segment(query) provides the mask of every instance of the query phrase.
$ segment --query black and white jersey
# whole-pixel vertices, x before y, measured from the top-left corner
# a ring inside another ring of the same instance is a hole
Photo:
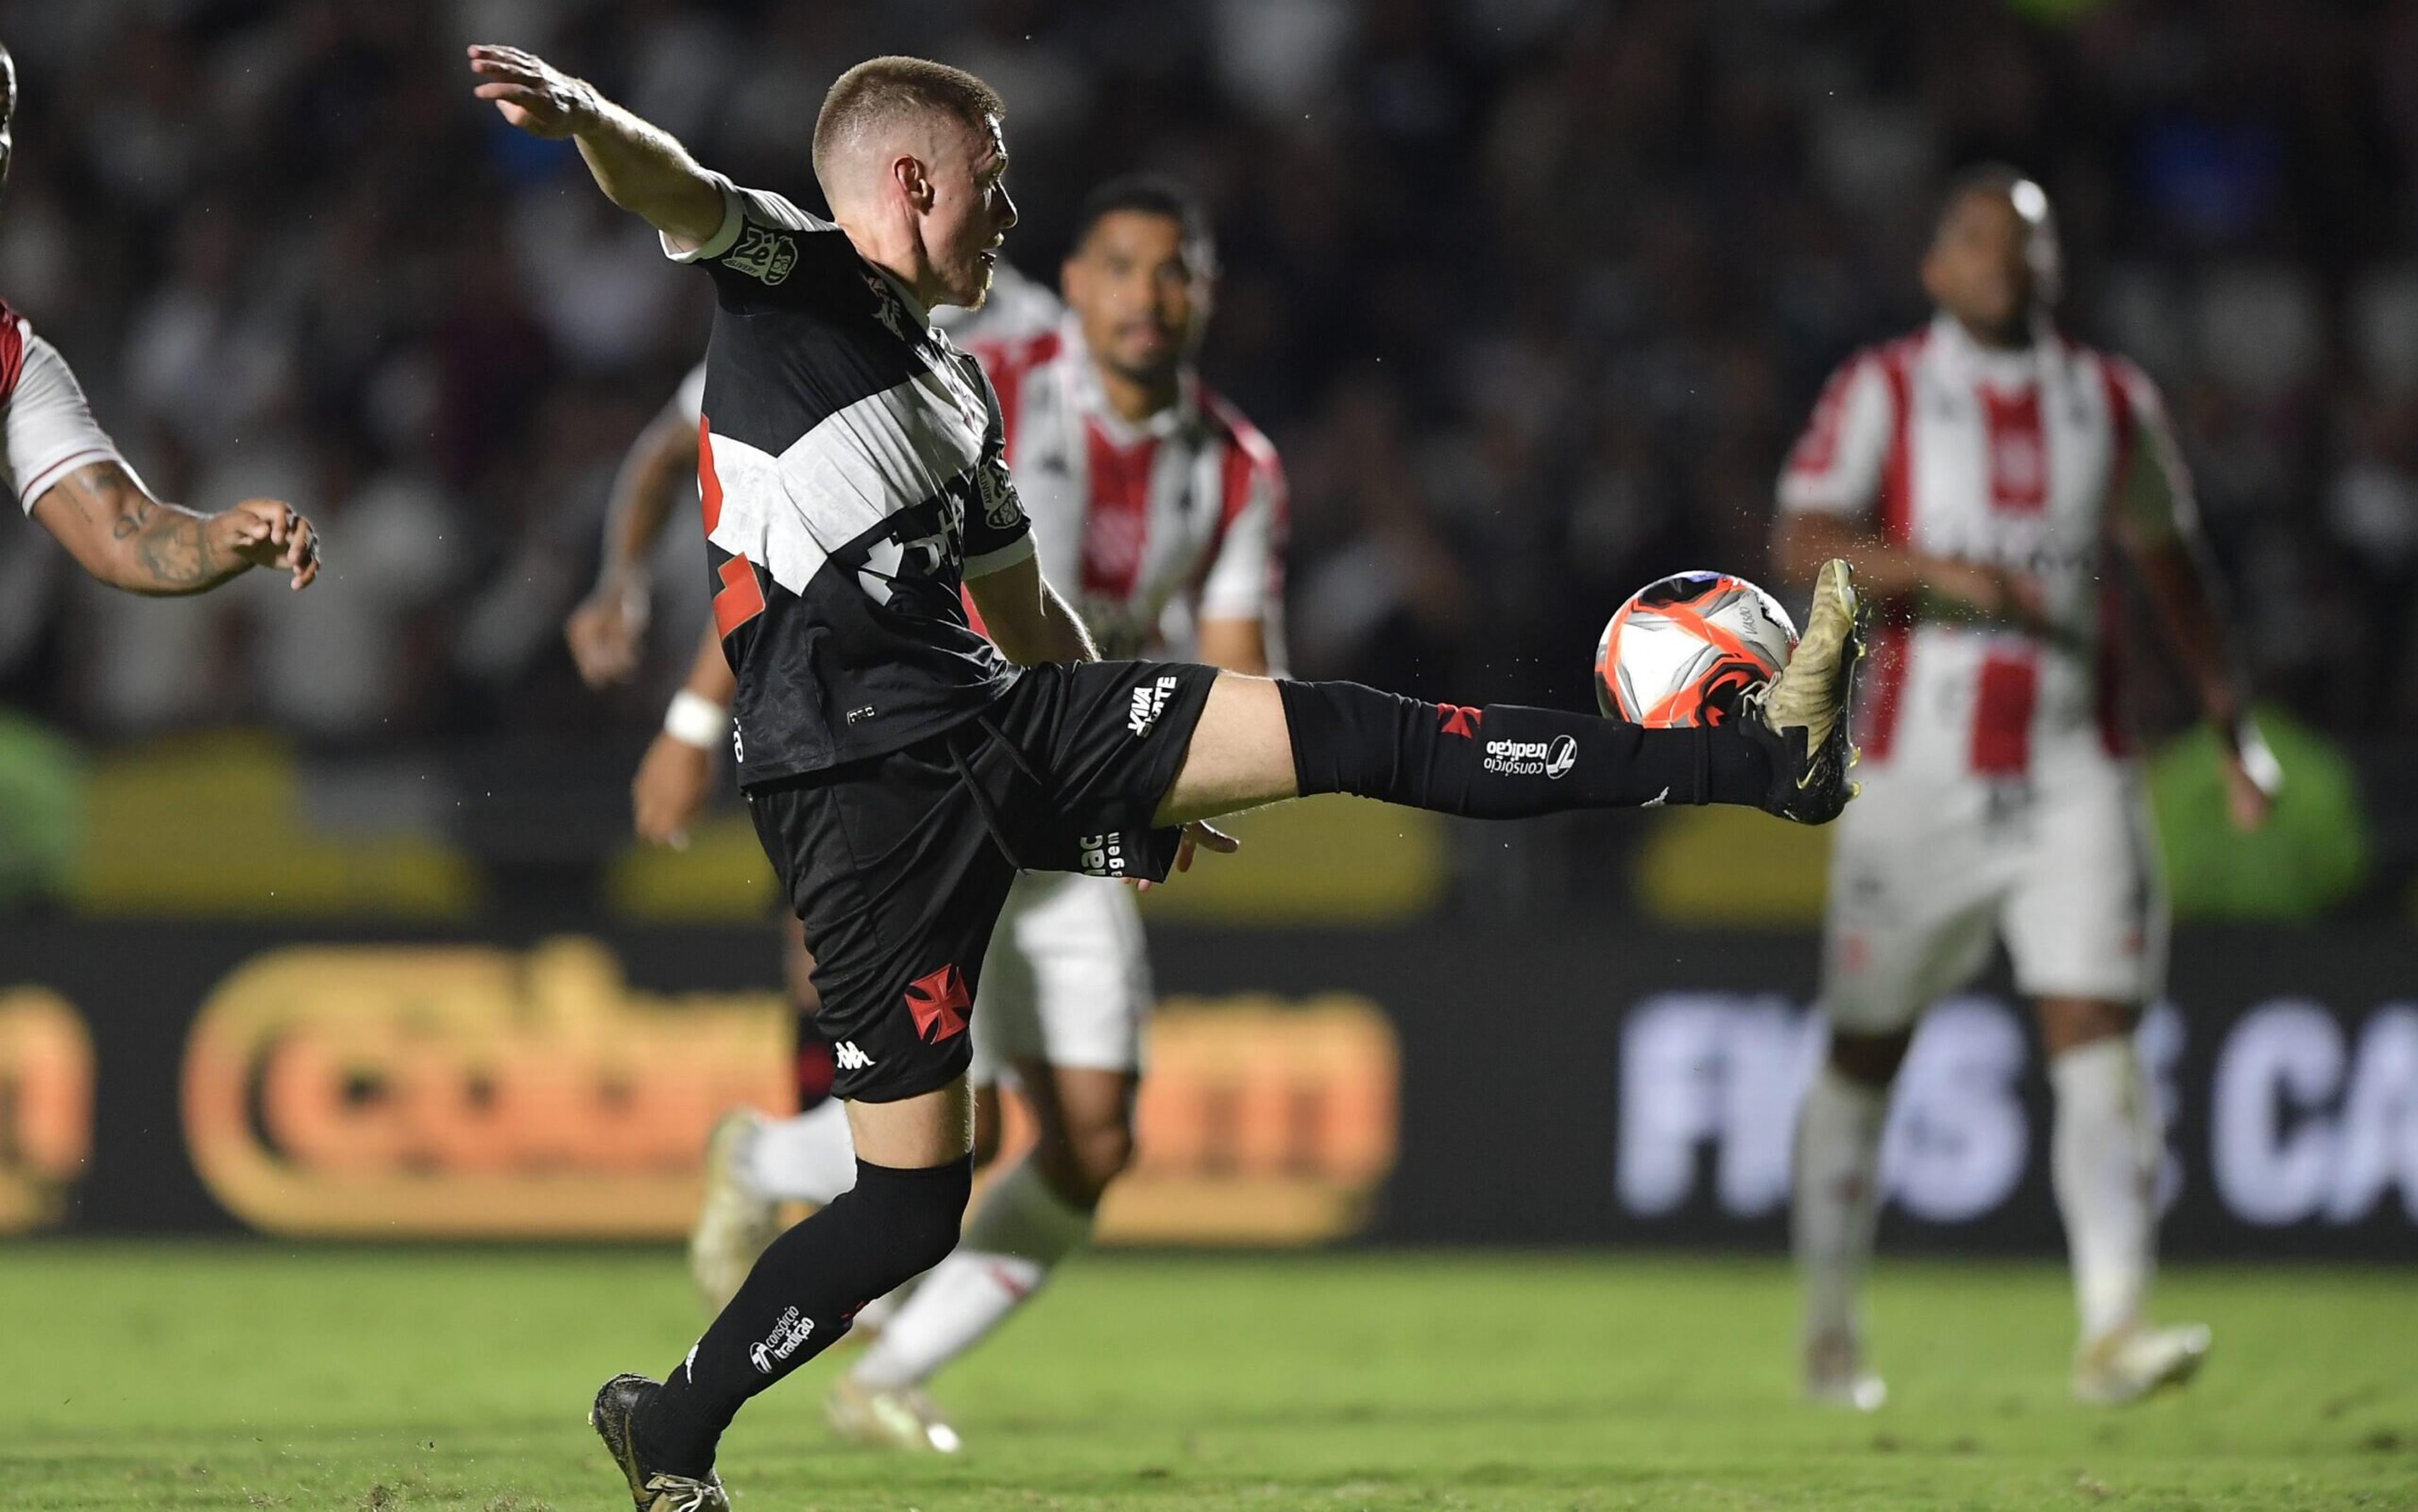
[[[716,624],[737,677],[734,745],[742,786],[897,750],[972,716],[1012,681],[1016,672],[967,621],[960,585],[1033,555],[1028,523],[1005,467],[1002,412],[981,367],[936,329],[902,284],[857,255],[844,232],[778,196],[724,183],[726,219],[712,237],[692,248],[665,237],[666,254],[706,267],[718,292],[700,421],[699,481]]]

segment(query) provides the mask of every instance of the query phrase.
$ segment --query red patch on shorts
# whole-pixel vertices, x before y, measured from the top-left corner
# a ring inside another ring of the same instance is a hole
[[[905,996],[906,1005],[914,1017],[920,1039],[928,1044],[938,1044],[965,1031],[971,998],[958,967],[951,963],[911,983]]]

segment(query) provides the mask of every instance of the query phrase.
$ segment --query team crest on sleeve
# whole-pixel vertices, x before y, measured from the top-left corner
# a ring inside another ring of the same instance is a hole
[[[724,265],[772,286],[783,283],[794,269],[799,254],[797,240],[790,234],[750,223],[744,227],[735,247],[721,260]]]
[[[991,527],[1001,529],[1012,527],[1023,518],[1020,504],[1004,463],[995,458],[987,458],[975,466],[975,479],[985,519]]]

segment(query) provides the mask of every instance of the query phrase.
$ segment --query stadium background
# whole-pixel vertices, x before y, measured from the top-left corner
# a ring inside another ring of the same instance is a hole
[[[0,0],[24,95],[0,236],[0,290],[76,363],[100,414],[161,493],[207,509],[256,492],[291,496],[324,527],[329,580],[298,599],[263,575],[205,601],[148,603],[99,590],[34,529],[0,531],[0,1229],[261,1229],[338,1237],[657,1237],[679,1229],[703,1130],[723,1098],[784,1096],[763,863],[727,810],[679,856],[629,844],[625,783],[703,614],[694,537],[676,529],[659,571],[653,656],[635,688],[600,699],[578,686],[559,626],[591,577],[606,486],[623,448],[697,352],[705,294],[589,191],[570,152],[510,133],[467,97],[457,44],[495,37],[536,46],[680,133],[711,163],[813,201],[802,142],[825,80],[871,51],[915,50],[974,67],[1010,99],[1019,266],[1049,279],[1084,187],[1137,165],[1179,173],[1214,204],[1226,272],[1204,369],[1282,449],[1293,489],[1290,634],[1295,668],[1427,695],[1586,703],[1585,654],[1612,603],[1660,573],[1706,563],[1762,574],[1772,477],[1822,375],[1845,351],[1921,318],[1910,272],[1948,168],[1997,156],[2041,175],[2064,218],[2073,329],[2137,356],[2171,396],[2291,788],[2270,833],[2229,838],[2171,680],[2144,680],[2166,843],[2184,914],[2174,1009],[2157,1021],[2175,1109],[2175,1239],[2184,1253],[2407,1255],[2418,1207],[2418,810],[2408,776],[2418,755],[2418,12],[2388,6],[1781,0],[1228,0],[826,5],[553,0]],[[1801,1067],[1822,838],[1713,811],[1467,830],[1334,800],[1248,820],[1247,854],[1149,900],[1169,995],[1139,1172],[1110,1221],[1123,1238],[1199,1243],[1673,1241],[1775,1249],[1787,1096]],[[2054,1250],[2040,1077],[2022,1024],[1988,991],[1929,1030],[1892,1157],[1901,1235],[1937,1246]],[[1490,1183],[1487,1171],[1542,1148],[1565,1153],[1535,1184]]]

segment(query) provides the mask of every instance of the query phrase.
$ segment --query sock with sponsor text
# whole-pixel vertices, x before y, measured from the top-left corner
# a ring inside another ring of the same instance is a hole
[[[1278,683],[1292,738],[1299,793],[1345,792],[1428,810],[1485,818],[1521,817],[1580,808],[1725,802],[1760,806],[1772,784],[1770,758],[1751,738],[1726,728],[1652,729],[1610,719],[1516,705],[1472,707],[1431,704],[1338,680]]]
[[[2087,1342],[2140,1319],[2154,1261],[2155,1184],[2164,1136],[2129,1034],[2081,1044],[2054,1056],[2047,1069],[2056,1101],[2051,1159],[2052,1184],[2067,1234],[2082,1338]]]
[[[711,1469],[720,1435],[744,1403],[841,1337],[863,1304],[937,1263],[954,1247],[972,1180],[971,1156],[929,1168],[899,1168],[858,1161],[855,1185],[773,1241],[736,1294],[637,1415],[636,1432],[648,1462],[676,1473],[700,1476]]]
[[[1792,1245],[1805,1294],[1805,1330],[1808,1342],[1828,1337],[1859,1337],[1858,1296],[1872,1256],[1879,1200],[1880,1151],[1889,1106],[1889,1092],[1848,1078],[1826,1061],[1808,1089],[1799,1110],[1792,1161]]]
[[[1050,1190],[1034,1163],[1028,1157],[988,1187],[969,1218],[959,1246],[922,1282],[850,1371],[861,1383],[884,1390],[919,1384],[976,1344],[1036,1292],[1056,1264],[1083,1243],[1093,1229],[1093,1214],[1074,1207]]]

